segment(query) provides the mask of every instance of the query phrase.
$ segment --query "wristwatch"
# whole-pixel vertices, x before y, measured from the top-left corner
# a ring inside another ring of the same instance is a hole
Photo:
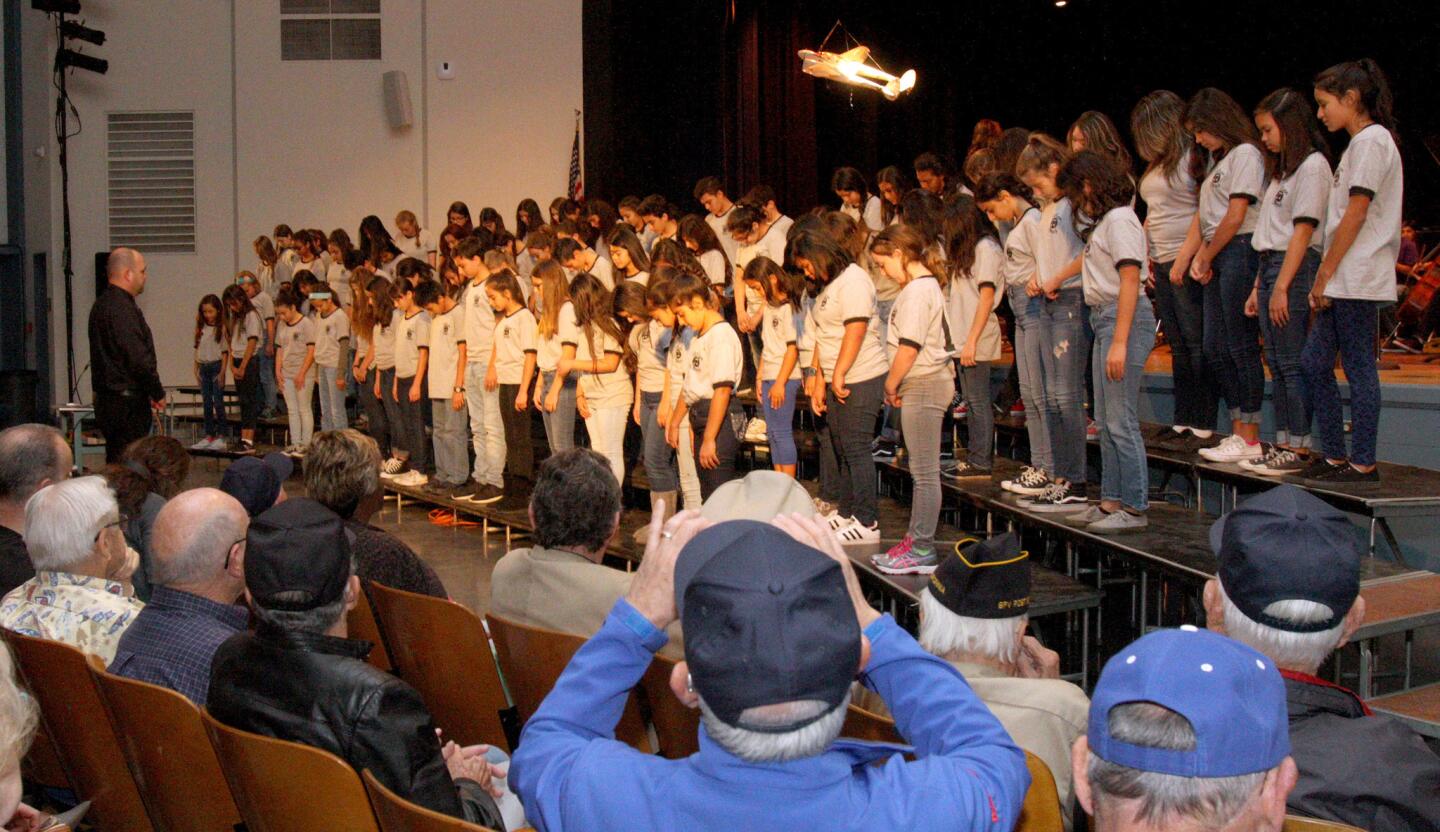
[[[466,388],[457,386],[453,388],[453,393],[461,393],[465,392]]]

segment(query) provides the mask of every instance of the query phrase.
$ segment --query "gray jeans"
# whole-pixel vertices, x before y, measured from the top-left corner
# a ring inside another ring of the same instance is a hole
[[[455,411],[450,399],[431,399],[432,427],[432,439],[434,448],[435,478],[448,485],[459,485],[467,481],[470,472],[468,448],[468,413],[464,408]]]
[[[954,393],[955,382],[947,371],[918,378],[906,377],[898,389],[904,406],[899,411],[913,484],[911,513],[908,531],[916,550],[933,550],[935,533],[942,502],[940,476],[940,451],[943,420]]]
[[[975,468],[986,471],[991,470],[992,462],[994,413],[992,409],[991,382],[991,361],[978,361],[974,367],[963,367],[957,360],[956,365],[959,373],[962,394],[968,407],[967,424],[967,462]]]
[[[576,413],[576,400],[577,386],[576,375],[568,375],[561,389],[555,412],[542,411],[542,420],[552,455],[574,447],[574,433]],[[555,376],[554,371],[542,372],[542,397],[548,394]]]

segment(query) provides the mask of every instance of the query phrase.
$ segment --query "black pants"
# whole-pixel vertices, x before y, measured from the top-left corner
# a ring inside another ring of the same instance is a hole
[[[533,481],[533,445],[531,440],[532,420],[531,410],[517,411],[514,406],[521,386],[517,385],[500,384],[498,389],[500,410],[506,445],[506,470],[511,476]]]
[[[838,508],[843,516],[853,516],[866,526],[878,521],[875,465],[871,451],[871,442],[875,434],[875,422],[883,403],[885,376],[878,376],[866,381],[848,384],[850,395],[842,404],[829,388],[826,392],[826,418],[824,431],[829,434],[829,444],[838,461]]]
[[[356,385],[356,394],[367,416],[367,432],[376,441],[383,458],[389,456],[391,450],[390,439],[390,429],[383,401],[374,395],[374,388],[381,371],[373,366],[368,371],[363,381]],[[348,380],[353,384],[353,372]],[[381,392],[388,393],[388,389]]]
[[[689,418],[694,437],[693,450],[703,501],[723,484],[737,478],[736,459],[739,443],[728,412],[722,415],[722,421],[715,439],[718,466],[708,469],[700,463],[700,456],[711,408],[711,399],[702,399],[689,405]]]
[[[106,463],[117,463],[125,447],[132,442],[149,434],[152,421],[152,410],[150,401],[143,395],[123,396],[117,393],[97,393],[95,397],[95,418],[106,444]]]
[[[259,361],[253,357],[246,367],[244,376],[235,380],[235,384],[240,406],[241,429],[254,431],[257,425],[261,393],[259,374],[261,370]],[[239,368],[242,362],[238,360],[232,360],[232,368]]]

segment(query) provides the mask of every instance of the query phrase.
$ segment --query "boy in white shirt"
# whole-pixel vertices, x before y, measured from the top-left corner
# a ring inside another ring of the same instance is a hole
[[[728,261],[732,263],[736,262],[738,245],[726,232],[727,218],[736,205],[728,198],[719,179],[713,176],[708,176],[699,180],[694,187],[693,195],[706,211],[705,221],[715,234],[720,243]]]
[[[429,349],[429,392],[435,460],[435,476],[425,485],[425,491],[437,495],[450,496],[468,489],[467,418],[465,396],[465,374],[467,355],[464,327],[464,309],[438,283],[427,281],[419,284],[414,291],[415,302],[431,315]]]
[[[276,310],[280,321],[276,336],[277,347],[275,381],[283,394],[288,413],[290,445],[286,449],[286,453],[295,456],[302,455],[313,434],[314,426],[313,411],[310,404],[315,383],[314,365],[316,341],[314,320],[299,313],[299,300],[292,289],[283,289],[276,299]]]
[[[336,304],[330,285],[322,282],[315,285],[310,295],[310,302],[315,315],[315,362],[318,367],[318,382],[320,390],[322,430],[341,430],[348,426],[345,403],[346,393],[346,373],[343,368],[348,368],[345,358],[350,336],[349,316]]]
[[[565,268],[577,273],[588,272],[594,276],[609,290],[613,291],[615,284],[612,265],[609,260],[600,257],[595,250],[572,238],[559,239],[555,246],[554,256]]]
[[[464,383],[471,438],[475,459],[469,484],[471,493],[465,494],[463,489],[456,492],[456,498],[479,504],[494,503],[503,496],[506,443],[499,391],[485,387],[485,377],[493,359],[493,340],[496,327],[496,314],[489,302],[485,288],[486,281],[493,273],[484,262],[483,242],[473,235],[458,242],[452,251],[456,266],[467,280],[460,302],[465,308],[466,357]]]

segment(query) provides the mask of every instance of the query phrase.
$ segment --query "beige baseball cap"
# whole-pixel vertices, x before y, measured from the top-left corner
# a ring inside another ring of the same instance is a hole
[[[806,517],[816,517],[815,506],[809,493],[792,476],[771,470],[755,470],[740,479],[730,481],[719,487],[702,505],[701,515],[712,522],[736,520],[751,520],[768,523],[778,515],[798,513]]]

